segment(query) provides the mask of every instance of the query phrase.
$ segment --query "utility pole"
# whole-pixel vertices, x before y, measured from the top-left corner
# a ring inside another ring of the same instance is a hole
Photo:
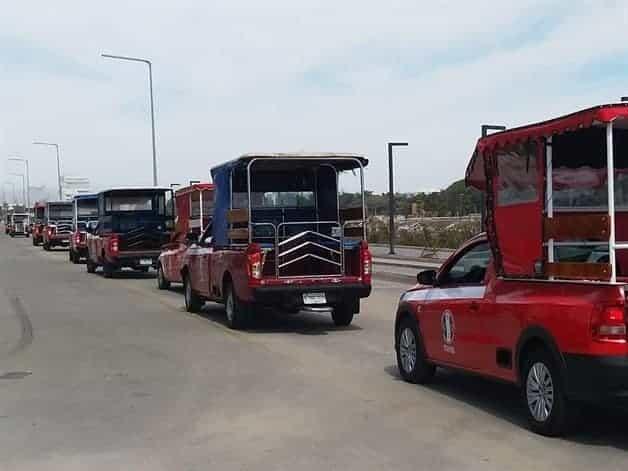
[[[394,172],[393,159],[393,147],[404,146],[408,146],[408,142],[389,142],[387,146],[388,150],[389,180],[389,254],[395,254],[394,242],[395,232],[395,207],[394,184],[394,177],[393,170]]]

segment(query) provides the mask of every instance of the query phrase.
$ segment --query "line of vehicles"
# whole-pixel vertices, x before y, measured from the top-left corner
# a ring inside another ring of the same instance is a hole
[[[394,344],[399,372],[407,382],[426,384],[439,368],[457,369],[518,385],[532,430],[553,437],[565,433],[582,402],[614,403],[628,400],[628,311],[625,292],[628,285],[628,103],[599,106],[547,121],[495,133],[479,139],[466,171],[466,184],[485,193],[485,231],[465,243],[439,269],[419,272],[416,285],[401,295],[394,322]],[[172,283],[182,283],[186,310],[196,312],[207,301],[224,303],[229,327],[245,328],[263,305],[292,312],[303,311],[330,313],[336,325],[349,325],[371,290],[372,262],[366,239],[366,210],[364,200],[364,157],[350,154],[249,154],[211,169],[213,183],[195,184],[174,192],[167,188],[111,189],[90,197],[80,197],[64,209],[44,207],[40,230],[34,223],[33,242],[51,245],[67,244],[73,263],[84,257],[90,274],[101,266],[105,277],[111,277],[124,266],[143,271],[155,267],[158,289],[168,289]],[[341,209],[338,180],[343,171],[360,175],[362,205]]]

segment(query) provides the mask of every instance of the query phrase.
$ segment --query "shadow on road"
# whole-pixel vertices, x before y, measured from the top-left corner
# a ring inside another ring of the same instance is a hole
[[[123,271],[117,271],[113,276],[114,279],[152,279],[156,278],[156,272],[152,271],[147,272],[143,272],[131,270],[125,270]],[[102,270],[100,270],[97,272],[100,276],[104,277]]]
[[[319,315],[307,313],[291,314],[279,312],[269,309],[260,309],[255,311],[254,317],[251,323],[245,330],[249,333],[259,334],[280,333],[294,333],[302,335],[329,335],[330,333],[348,331],[358,331],[363,329],[356,325],[352,325],[345,327],[338,327],[334,325],[330,315],[324,314]],[[207,303],[199,314],[209,320],[226,326],[226,318],[224,306],[214,303]]]
[[[527,422],[520,396],[519,389],[512,385],[461,372],[439,369],[433,382],[427,385],[418,386],[447,396],[455,400],[479,409],[500,419],[505,420],[523,429],[527,429]],[[628,451],[628,409],[576,404],[573,409],[577,416],[568,435],[561,439],[569,442],[597,446],[611,446],[620,450]],[[397,380],[403,381],[395,364],[385,368],[385,372]]]

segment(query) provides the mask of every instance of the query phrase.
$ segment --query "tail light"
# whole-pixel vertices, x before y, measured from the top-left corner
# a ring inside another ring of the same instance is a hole
[[[627,338],[627,330],[625,310],[623,306],[611,306],[605,308],[595,316],[592,328],[593,338],[599,341],[622,342],[626,342]]]
[[[254,244],[250,244],[246,251],[248,271],[248,276],[250,280],[259,280],[262,278],[263,270],[263,253],[259,244],[252,243]]]
[[[119,240],[117,235],[113,235],[109,240],[109,253],[112,255],[117,255],[119,252]]]
[[[48,227],[47,229],[47,233],[48,237],[53,237],[51,236],[55,233],[56,229],[52,227]]]
[[[79,245],[81,241],[81,235],[78,231],[74,236],[74,241],[75,245]]]
[[[360,250],[361,272],[362,278],[365,283],[371,283],[372,273],[372,257],[368,245],[367,241],[362,241],[360,245]]]

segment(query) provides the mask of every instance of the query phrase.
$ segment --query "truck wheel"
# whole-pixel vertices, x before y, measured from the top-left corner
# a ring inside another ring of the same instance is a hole
[[[32,244],[33,246],[37,246],[38,245],[37,241],[35,237],[32,237]]]
[[[560,436],[567,430],[568,404],[564,392],[559,370],[548,351],[542,349],[538,349],[531,352],[524,358],[521,383],[524,402],[530,427],[535,432],[547,436]]]
[[[204,304],[201,298],[196,294],[192,288],[191,281],[187,273],[184,277],[184,299],[186,311],[192,313],[198,313]]]
[[[103,276],[106,278],[113,278],[115,273],[115,267],[108,263],[103,264]]]
[[[167,280],[163,271],[162,265],[160,264],[158,265],[157,274],[157,281],[158,289],[163,290],[169,289],[170,287],[170,281]]]
[[[91,259],[88,254],[86,265],[87,272],[91,274],[95,273],[97,266]]]
[[[78,252],[73,252],[73,257],[72,262],[75,264],[79,264],[80,262],[80,258],[81,258]]]
[[[50,245],[49,247],[48,243],[44,242],[43,245],[44,252],[45,251],[50,251]]]
[[[353,310],[349,304],[340,304],[335,306],[332,312],[332,317],[333,321],[336,326],[349,326],[353,320],[354,314]]]
[[[411,383],[420,384],[428,383],[434,376],[436,367],[428,362],[422,340],[419,334],[416,322],[411,318],[407,316],[401,320],[396,333],[396,338],[395,345],[398,369],[403,379]]]
[[[242,329],[246,327],[250,320],[250,306],[240,301],[237,297],[231,283],[227,283],[225,287],[225,300],[224,298],[226,312],[227,324],[232,329]]]

